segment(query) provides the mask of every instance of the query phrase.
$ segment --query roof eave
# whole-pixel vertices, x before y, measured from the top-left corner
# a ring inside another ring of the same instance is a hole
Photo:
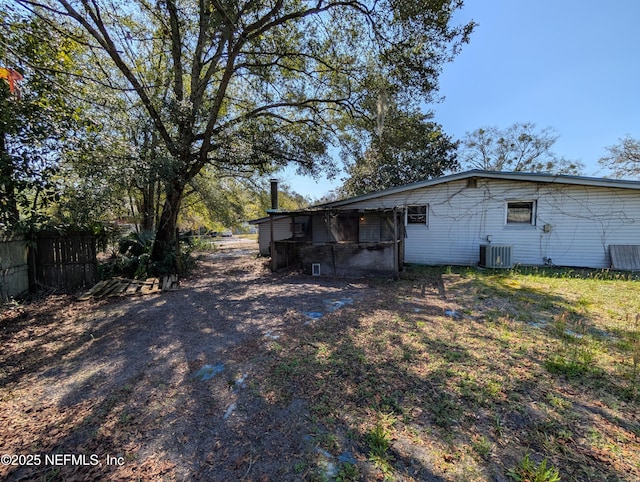
[[[341,200],[314,206],[320,208],[338,207],[344,205],[410,191],[445,183],[472,178],[483,178],[565,184],[630,189],[640,190],[640,181],[624,180],[557,174],[492,171],[487,171],[475,169],[412,183]]]

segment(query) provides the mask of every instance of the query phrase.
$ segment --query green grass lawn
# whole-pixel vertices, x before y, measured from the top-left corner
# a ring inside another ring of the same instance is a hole
[[[319,447],[336,455],[348,449],[359,455],[356,463],[340,462],[337,480],[368,480],[372,477],[390,480],[426,480],[433,476],[451,480],[634,480],[640,479],[640,418],[638,414],[640,394],[640,283],[623,274],[609,272],[529,269],[502,271],[450,268],[410,267],[399,282],[379,281],[379,297],[330,314],[311,326],[295,329],[271,346],[270,374],[259,389],[277,404],[302,396],[309,401]],[[318,469],[317,481],[325,476]]]

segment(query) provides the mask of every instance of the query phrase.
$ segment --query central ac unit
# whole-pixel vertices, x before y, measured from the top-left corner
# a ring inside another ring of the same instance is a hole
[[[512,246],[508,245],[480,245],[480,260],[479,265],[488,268],[508,268],[512,267]]]

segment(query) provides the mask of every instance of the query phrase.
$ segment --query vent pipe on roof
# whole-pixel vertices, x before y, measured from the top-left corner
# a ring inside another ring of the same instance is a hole
[[[278,204],[278,180],[276,179],[272,179],[270,180],[271,186],[271,210],[275,210],[274,211],[279,209]]]

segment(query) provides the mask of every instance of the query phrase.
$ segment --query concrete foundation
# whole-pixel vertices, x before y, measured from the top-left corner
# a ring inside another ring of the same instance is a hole
[[[395,273],[394,260],[394,248],[396,244],[392,242],[382,243],[336,243],[317,245],[303,245],[299,247],[298,255],[304,271],[308,274],[313,274],[312,267],[315,263],[320,265],[320,275],[344,277],[363,277],[367,276],[380,277],[393,277]]]

